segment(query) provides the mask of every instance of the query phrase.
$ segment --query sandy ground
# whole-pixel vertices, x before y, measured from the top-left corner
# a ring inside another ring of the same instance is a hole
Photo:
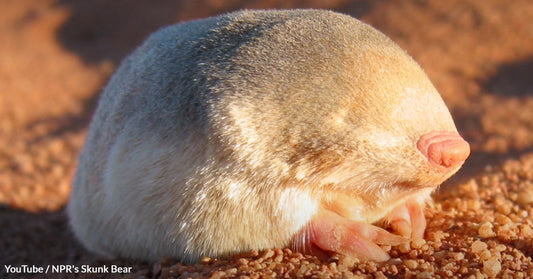
[[[488,278],[492,277],[517,278],[533,277],[533,73],[533,1],[524,0],[450,1],[329,1],[297,0],[157,1],[0,0],[0,170],[0,278],[67,278],[74,277],[107,278],[122,277],[117,274],[9,274],[4,266],[67,264],[79,268],[85,264],[96,267],[116,265],[132,267],[132,273],[126,274],[127,278],[182,278],[198,276],[258,278],[283,277],[428,278],[441,277]],[[63,211],[68,199],[72,174],[100,90],[122,58],[151,32],[164,25],[245,8],[293,8],[298,7],[326,8],[350,14],[378,28],[407,50],[423,67],[447,103],[460,131],[472,145],[472,154],[462,170],[435,194],[435,207],[427,212],[428,226],[425,240],[398,247],[385,247],[395,259],[385,264],[363,263],[340,255],[325,261],[284,250],[251,252],[226,260],[205,258],[201,264],[186,266],[166,258],[155,264],[122,260],[111,261],[100,259],[84,250],[71,234]]]

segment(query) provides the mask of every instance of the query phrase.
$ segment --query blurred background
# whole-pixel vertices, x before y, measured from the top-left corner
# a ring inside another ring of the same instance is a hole
[[[472,144],[472,155],[461,172],[444,186],[450,187],[480,172],[495,168],[507,160],[533,153],[533,1],[472,0],[426,1],[380,0],[335,0],[329,1],[307,0],[157,0],[0,0],[0,262],[18,264],[70,263],[94,260],[93,256],[83,250],[69,232],[63,209],[67,201],[78,152],[82,146],[87,128],[101,89],[122,59],[150,33],[165,25],[206,17],[241,9],[263,9],[314,8],[329,9],[348,14],[372,25],[389,36],[419,62],[442,95],[456,121],[460,133]]]

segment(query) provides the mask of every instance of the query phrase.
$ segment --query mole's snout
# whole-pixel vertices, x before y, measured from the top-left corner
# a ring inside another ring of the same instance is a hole
[[[422,135],[417,143],[417,147],[423,155],[427,157],[430,163],[439,166],[447,168],[454,168],[463,164],[469,155],[470,153],[470,146],[457,132],[435,131]]]

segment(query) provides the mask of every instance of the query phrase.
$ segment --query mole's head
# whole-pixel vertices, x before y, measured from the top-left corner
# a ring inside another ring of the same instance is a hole
[[[308,159],[303,161],[315,166],[303,165],[317,172],[310,179],[316,177],[322,191],[346,194],[358,197],[362,206],[367,209],[366,220],[372,222],[382,217],[389,210],[409,198],[420,195],[418,202],[422,203],[436,187],[456,172],[462,165],[470,153],[469,145],[458,133],[451,116],[441,97],[416,62],[386,38],[378,36],[353,49],[353,55],[344,59],[342,70],[335,83],[329,84],[322,89],[325,95],[331,94],[330,99],[318,98],[321,108],[320,119],[314,123],[319,125],[308,129],[311,133],[303,142],[308,144],[309,150],[303,149]],[[339,201],[338,195],[334,194],[330,199]],[[318,140],[321,144],[313,145]],[[358,204],[353,199],[352,204]]]
[[[407,186],[415,188],[424,187],[434,187],[446,180],[460,168],[470,152],[468,143],[458,134],[452,118],[441,97],[419,66],[406,54],[394,45],[360,51],[356,58],[346,65],[347,75],[350,75],[350,66],[354,69],[351,73],[352,78],[347,78],[343,87],[347,87],[344,105],[340,103],[338,109],[331,111],[328,126],[340,136],[344,132],[341,143],[350,149],[345,160],[346,164],[353,160],[353,166],[360,177],[366,177],[376,184]]]
[[[290,75],[294,81],[291,86],[298,89],[292,96],[287,98],[286,110],[283,117],[291,126],[286,129],[284,145],[288,151],[295,177],[303,179],[307,185],[315,185],[319,193],[335,192],[358,197],[367,208],[392,205],[418,193],[424,192],[427,199],[430,192],[459,169],[470,153],[469,144],[458,134],[452,118],[441,97],[417,63],[386,36],[366,25],[359,23],[357,32],[348,33],[331,30],[320,39],[307,45],[307,59],[303,60],[310,69],[305,76]],[[320,46],[334,41],[329,48]],[[383,217],[381,212],[372,219]],[[338,199],[337,194],[330,199]]]
[[[223,79],[225,91],[223,123],[229,123],[218,130],[228,134],[223,141],[228,143],[236,160],[254,168],[255,175],[262,171],[269,177],[287,176],[327,198],[326,193],[339,193],[361,199],[361,205],[367,208],[393,203],[419,191],[430,192],[459,169],[469,153],[469,146],[458,134],[451,116],[441,97],[418,64],[397,45],[377,30],[351,17],[330,12],[308,10],[295,12],[288,20],[284,17],[259,31],[245,33],[254,35],[253,39],[241,43],[231,58],[231,75]]]

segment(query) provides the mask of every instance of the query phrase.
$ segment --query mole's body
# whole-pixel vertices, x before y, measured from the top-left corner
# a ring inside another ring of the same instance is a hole
[[[469,152],[468,144],[458,135],[452,119],[441,98],[417,64],[382,33],[348,16],[320,10],[295,10],[291,11],[244,11],[167,27],[154,34],[123,62],[105,89],[91,125],[76,175],[68,211],[75,234],[88,249],[103,255],[153,260],[163,257],[175,257],[184,261],[194,261],[205,255],[213,257],[254,249],[289,247],[303,251],[332,251],[368,259],[385,260],[389,256],[374,243],[398,244],[408,237],[422,237],[425,226],[423,207],[433,189],[459,169]],[[390,225],[395,235],[371,224],[380,221]]]

